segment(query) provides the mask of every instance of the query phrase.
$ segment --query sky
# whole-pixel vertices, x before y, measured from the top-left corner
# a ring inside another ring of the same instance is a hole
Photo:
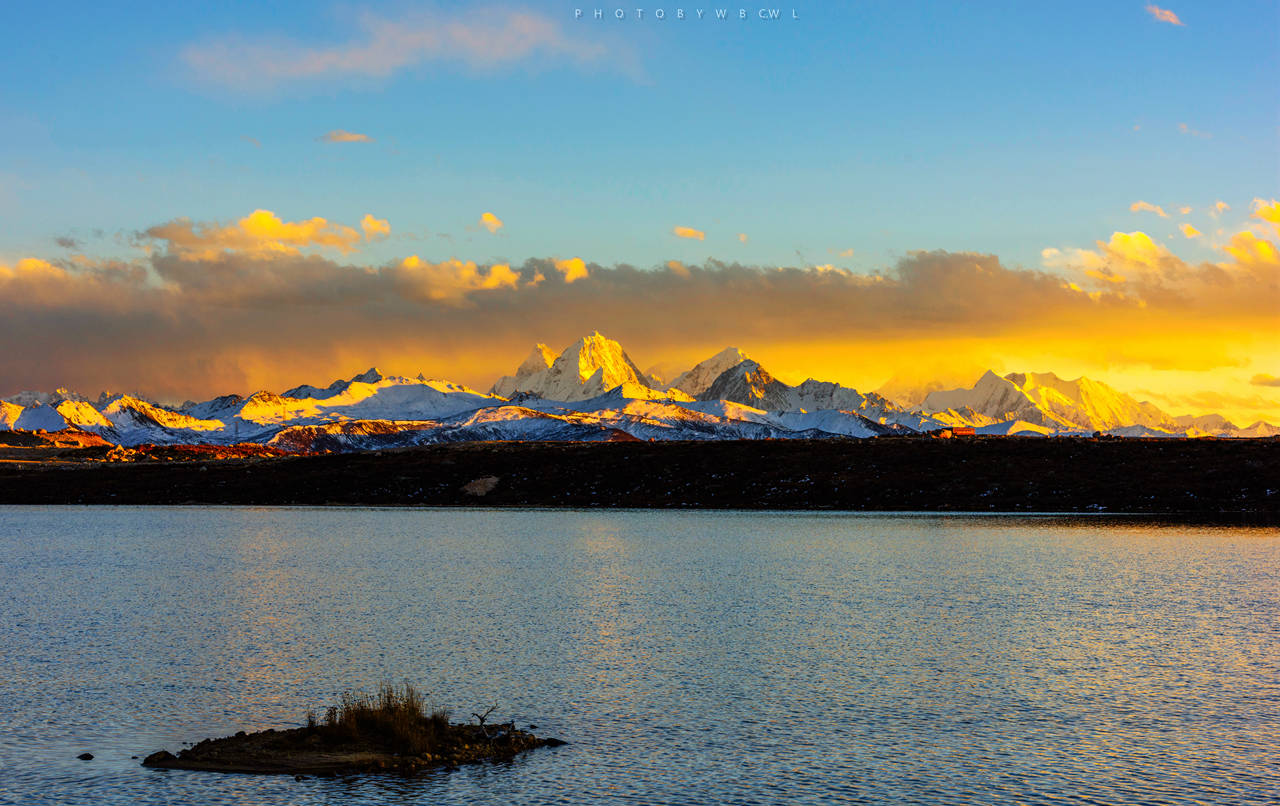
[[[558,350],[593,328],[621,341],[639,364],[689,365],[732,343],[788,381],[813,376],[873,389],[892,377],[939,376],[967,384],[983,369],[1088,374],[1178,414],[1220,411],[1238,420],[1280,422],[1280,221],[1279,6],[1274,2],[1107,2],[1068,4],[871,2],[746,5],[646,5],[317,2],[26,4],[8,10],[0,107],[0,395],[30,388],[124,389],[177,399],[321,382],[377,364],[388,371],[421,372],[485,388],[542,341]]]

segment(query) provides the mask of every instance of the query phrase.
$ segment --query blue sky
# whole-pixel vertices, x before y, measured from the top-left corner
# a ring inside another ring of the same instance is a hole
[[[1209,231],[1208,207],[1221,198],[1238,211],[1277,190],[1277,3],[1182,2],[1170,7],[1184,25],[1159,22],[1140,2],[971,4],[868,2],[779,5],[784,20],[716,20],[672,19],[676,5],[645,5],[646,18],[621,20],[590,20],[591,4],[554,1],[473,9],[427,3],[241,3],[198,5],[168,3],[20,4],[7,9],[0,110],[0,256],[57,255],[54,237],[73,235],[98,254],[128,254],[127,234],[177,217],[226,222],[266,207],[288,221],[320,216],[354,226],[366,212],[391,221],[394,236],[361,254],[367,263],[413,254],[482,260],[576,255],[604,264],[720,260],[766,265],[825,264],[871,271],[919,248],[990,252],[1012,265],[1038,265],[1044,247],[1088,246],[1114,232],[1141,229],[1166,242],[1181,219]],[[421,20],[493,19],[516,9],[552,22],[569,46],[601,51],[587,60],[541,50],[492,66],[449,57],[406,64],[379,76],[352,71],[248,86],[194,66],[190,53],[230,42],[294,51],[357,46],[370,35],[362,19],[409,25]],[[1137,200],[1194,211],[1182,219],[1130,211]],[[365,134],[372,142],[332,144],[317,139],[335,128]],[[1186,258],[1211,258],[1210,246],[1181,242],[1176,246]],[[475,226],[484,210],[506,222],[496,235]],[[703,230],[705,241],[675,238],[676,225]]]

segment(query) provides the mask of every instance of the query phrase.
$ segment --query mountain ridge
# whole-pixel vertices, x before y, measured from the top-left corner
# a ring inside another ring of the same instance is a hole
[[[1124,436],[1209,436],[1266,437],[1280,435],[1280,429],[1262,420],[1242,428],[1215,414],[1173,417],[1155,406],[1086,377],[1066,380],[1053,373],[983,373],[971,387],[930,390],[917,407],[902,406],[883,395],[812,378],[794,386],[784,383],[739,348],[727,347],[663,384],[642,372],[619,343],[595,330],[557,353],[539,342],[512,374],[498,379],[487,393],[444,380],[386,375],[375,367],[324,386],[302,384],[279,394],[262,389],[247,396],[228,394],[168,407],[137,395],[101,394],[95,402],[64,388],[49,392],[22,392],[0,401],[0,430],[55,431],[74,427],[123,445],[245,442],[325,445],[327,449],[357,450],[366,444],[422,444],[473,439],[531,439],[596,440],[601,434],[638,439],[744,439],[915,434],[969,425],[984,435],[1037,435],[1106,433]]]

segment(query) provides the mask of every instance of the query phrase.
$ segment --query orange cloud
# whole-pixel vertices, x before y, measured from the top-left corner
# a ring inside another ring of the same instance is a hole
[[[1190,224],[1188,223],[1183,223],[1179,225],[1182,232],[1186,238],[1193,238],[1201,235],[1200,231]]]
[[[371,240],[377,237],[385,237],[390,235],[391,228],[388,220],[376,218],[370,214],[366,214],[361,222],[361,227],[364,233],[366,240]]]
[[[1145,201],[1139,201],[1132,204],[1129,209],[1133,212],[1147,211],[1156,213],[1160,217],[1164,218],[1168,217],[1165,211],[1159,206],[1151,204]]]
[[[374,139],[367,135],[348,131],[340,129],[335,129],[327,133],[320,138],[323,142],[334,143],[372,142]]]
[[[567,284],[571,284],[577,280],[587,278],[589,273],[584,261],[577,257],[564,260],[554,260],[554,269],[563,275],[563,281]]]
[[[1194,137],[1205,139],[1211,139],[1213,134],[1201,131],[1191,128],[1187,123],[1183,122],[1178,124],[1178,128],[1181,133]]]
[[[673,234],[680,238],[701,240],[705,240],[705,232],[693,228],[682,226],[675,226],[673,229]]]
[[[433,264],[414,255],[404,259],[392,273],[397,288],[411,298],[422,300],[457,304],[461,302],[472,292],[518,287],[521,275],[505,264],[494,264],[483,271],[475,262],[452,259]]]
[[[66,276],[66,271],[44,260],[36,258],[22,258],[12,268],[0,263],[0,280],[13,280],[19,278],[62,278]]]
[[[187,219],[177,219],[148,229],[142,234],[147,238],[163,242],[170,253],[191,260],[209,260],[229,251],[263,256],[297,254],[302,247],[328,247],[345,254],[354,251],[361,237],[355,229],[319,217],[297,222],[286,222],[269,210],[259,209],[234,224],[224,226],[194,223]]]
[[[1178,26],[1183,26],[1184,24],[1173,11],[1161,8],[1153,4],[1149,4],[1144,9],[1153,16],[1158,21]]]
[[[480,218],[480,224],[484,227],[491,233],[495,233],[504,226],[504,222],[491,212],[484,212]]]
[[[1221,213],[1230,209],[1230,205],[1220,200],[1216,201],[1210,213],[1216,217],[1221,214]]]
[[[743,233],[738,233],[737,236],[738,240],[742,243],[748,243],[748,238],[747,234]]]

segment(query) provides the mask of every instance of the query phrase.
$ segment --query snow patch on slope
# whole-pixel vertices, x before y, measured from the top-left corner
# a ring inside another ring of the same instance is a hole
[[[23,406],[6,401],[0,400],[0,430],[12,430],[16,422],[23,410]]]
[[[67,422],[55,407],[39,401],[35,401],[22,409],[12,427],[16,430],[37,431],[35,430],[53,431],[60,430],[67,427]]]

